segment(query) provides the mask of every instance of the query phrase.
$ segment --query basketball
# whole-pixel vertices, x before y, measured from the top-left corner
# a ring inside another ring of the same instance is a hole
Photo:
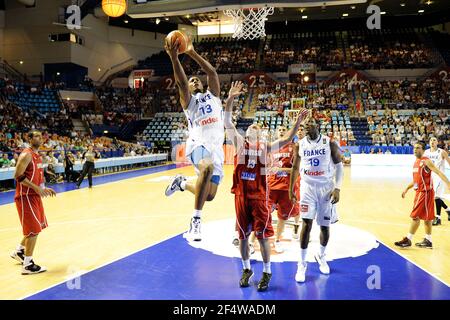
[[[166,38],[166,42],[174,44],[177,40],[180,42],[179,52],[180,54],[185,52],[187,47],[187,37],[185,34],[178,30],[174,30],[168,34]]]

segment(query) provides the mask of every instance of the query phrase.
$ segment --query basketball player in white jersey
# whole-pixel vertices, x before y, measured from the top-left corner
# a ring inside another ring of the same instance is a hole
[[[321,231],[320,238],[320,252],[315,255],[316,260],[319,264],[320,271],[324,274],[330,274],[330,269],[325,258],[325,252],[329,237],[329,227],[333,217],[333,205],[339,201],[340,195],[340,191],[343,179],[343,166],[341,160],[341,156],[337,144],[331,141],[329,137],[319,133],[318,123],[314,118],[310,118],[306,125],[307,136],[302,139],[299,143],[299,151],[294,157],[289,191],[291,200],[297,201],[294,190],[294,186],[299,173],[301,177],[300,190],[300,213],[303,221],[300,237],[300,251],[301,255],[295,280],[298,282],[304,282],[307,268],[306,256],[309,239],[314,218],[320,227]],[[330,163],[333,162],[335,169]]]
[[[205,89],[199,77],[192,77],[188,80],[178,57],[179,42],[166,43],[165,48],[172,62],[175,81],[179,89],[180,101],[188,122],[189,137],[186,142],[186,156],[194,166],[199,179],[194,183],[188,183],[183,175],[177,175],[171,182],[165,192],[166,196],[170,196],[176,191],[188,191],[194,194],[195,198],[194,210],[187,236],[188,240],[201,241],[201,214],[205,202],[213,200],[215,196],[220,182],[223,176],[224,152],[223,154],[224,131],[222,102],[219,97],[220,93],[220,86],[218,74],[213,66],[196,52],[190,40],[187,44],[187,49],[185,53],[198,63],[207,76],[208,89]]]
[[[441,208],[445,209],[448,215],[448,219],[450,222],[450,210],[447,206],[443,200],[443,196],[445,191],[445,185],[443,181],[434,173],[432,173],[432,177],[435,194],[436,216],[433,222],[433,226],[441,225]],[[445,150],[438,148],[438,142],[437,138],[433,137],[429,140],[430,148],[425,151],[424,156],[430,159],[433,163],[439,170],[445,174],[445,161],[450,165],[450,158]]]

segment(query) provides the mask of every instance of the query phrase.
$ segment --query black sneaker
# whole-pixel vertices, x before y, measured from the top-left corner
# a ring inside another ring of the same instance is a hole
[[[23,266],[22,269],[22,275],[26,275],[35,274],[41,273],[47,271],[47,269],[38,265],[36,265],[32,260],[31,263],[27,266]]]
[[[244,269],[240,280],[239,283],[240,287],[247,287],[249,286],[249,282],[253,275],[254,274],[252,270],[250,269]]]
[[[422,242],[417,243],[414,245],[421,248],[425,248],[432,249],[432,242],[425,238],[424,238]]]
[[[441,225],[441,219],[439,217],[435,217],[435,219],[433,221],[432,225],[435,226]]]
[[[263,275],[261,279],[258,284],[257,289],[259,291],[265,291],[268,289],[270,280],[271,280],[272,274],[271,274],[264,272],[263,271]]]
[[[410,240],[406,237],[405,236],[402,240],[394,243],[395,245],[400,247],[403,248],[410,247],[412,245],[411,240]]]
[[[450,209],[447,209],[445,210],[448,216],[448,221],[450,221]]]
[[[24,255],[25,253],[23,249],[19,251],[15,250],[13,253],[12,252],[10,256],[17,261],[22,264],[23,264],[24,260]]]

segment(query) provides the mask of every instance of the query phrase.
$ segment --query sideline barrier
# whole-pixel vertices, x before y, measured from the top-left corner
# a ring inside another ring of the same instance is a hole
[[[95,169],[114,167],[143,163],[153,162],[158,161],[167,161],[169,154],[163,153],[161,154],[154,154],[142,156],[124,157],[115,158],[101,159],[96,160],[95,165]],[[14,178],[15,167],[0,169],[0,180],[9,180]],[[59,163],[55,166],[55,173],[64,173],[64,169],[63,164]],[[82,171],[82,165],[80,161],[76,161],[73,167],[74,171]]]

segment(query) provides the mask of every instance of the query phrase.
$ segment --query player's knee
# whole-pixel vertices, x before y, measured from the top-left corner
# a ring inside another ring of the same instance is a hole
[[[200,160],[198,165],[199,171],[203,174],[208,175],[212,175],[214,167],[212,161],[209,159],[204,159]]]
[[[215,194],[208,194],[206,201],[211,201],[215,198]]]

